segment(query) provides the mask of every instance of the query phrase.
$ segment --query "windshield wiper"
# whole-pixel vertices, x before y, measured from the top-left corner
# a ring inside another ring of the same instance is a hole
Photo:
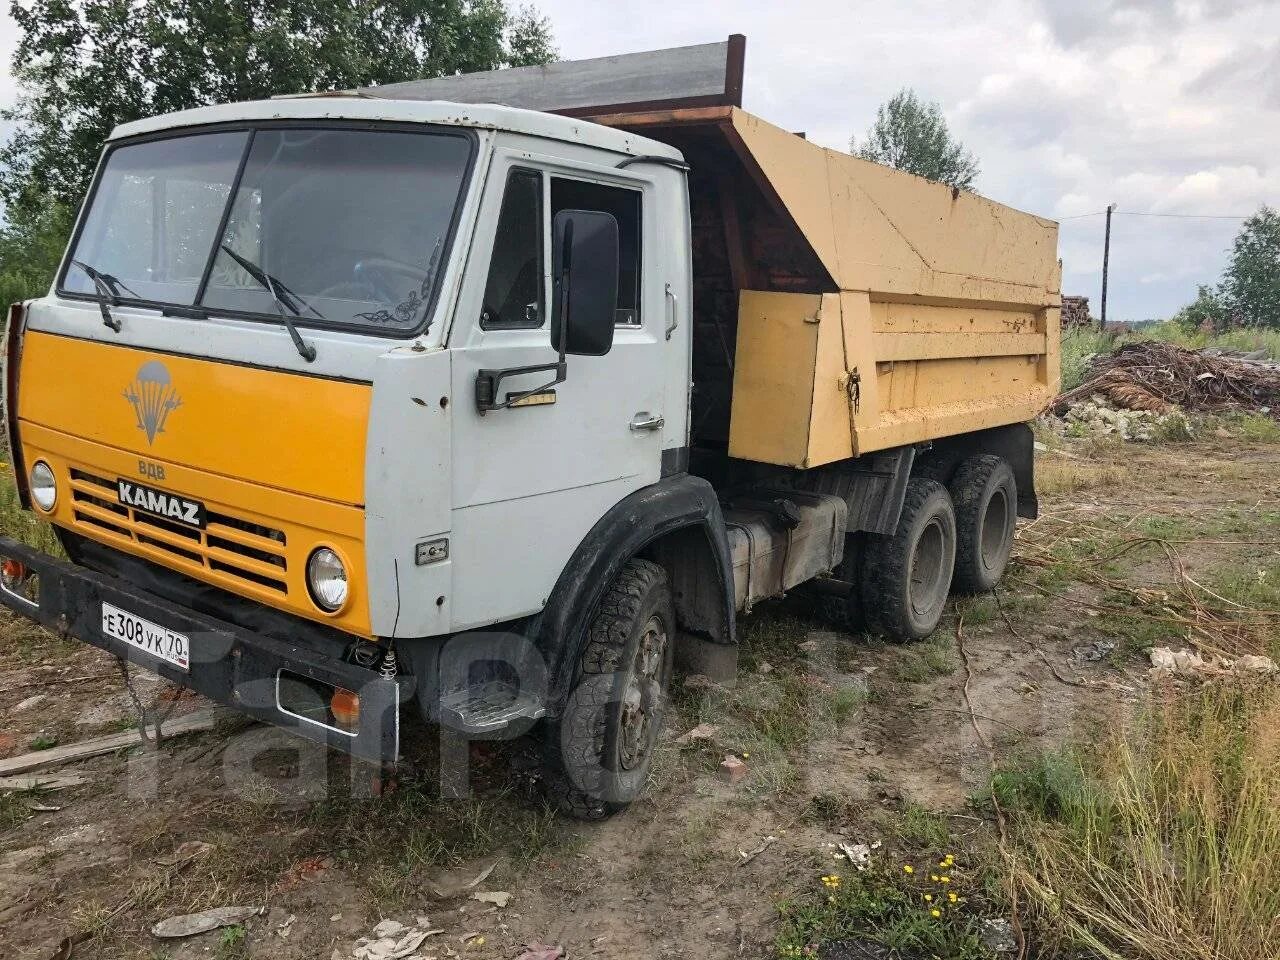
[[[79,267],[93,281],[97,295],[97,300],[105,326],[118,333],[122,330],[121,323],[111,315],[110,306],[118,306],[120,302],[120,289],[122,288],[137,298],[137,293],[112,274],[105,273],[82,261],[71,258],[70,264]]]
[[[286,307],[296,316],[303,315],[299,304],[310,310],[323,320],[324,316],[304,302],[301,298],[294,294],[277,279],[256,264],[238,254],[228,244],[222,243],[221,249],[234,259],[250,276],[265,288],[271,296],[280,317],[300,355],[308,362],[314,362],[317,355],[315,347],[303,340],[291,318],[285,312]]]

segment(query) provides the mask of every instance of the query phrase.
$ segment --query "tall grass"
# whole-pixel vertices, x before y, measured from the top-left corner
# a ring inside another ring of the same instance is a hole
[[[1156,703],[1127,735],[1119,735],[1090,756],[1074,755],[1053,766],[1054,777],[1007,772],[996,793],[1022,810],[1015,817],[1014,879],[1022,901],[1044,925],[1074,947],[1089,947],[1104,956],[1169,960],[1259,960],[1280,956],[1280,688],[1271,681],[1215,683],[1189,694],[1170,694]],[[1029,778],[1027,803],[1018,804],[1020,778]]]
[[[1108,353],[1117,348],[1117,336],[1110,332],[1102,332],[1092,327],[1079,327],[1064,332],[1061,343],[1061,353],[1062,391],[1067,391],[1079,386],[1086,378],[1089,362],[1093,355]]]
[[[1251,352],[1264,349],[1271,359],[1280,359],[1280,329],[1250,328],[1234,329],[1210,336],[1198,331],[1192,331],[1173,321],[1165,321],[1136,330],[1127,336],[1126,341],[1154,340],[1173,343],[1191,349],[1214,347]]]

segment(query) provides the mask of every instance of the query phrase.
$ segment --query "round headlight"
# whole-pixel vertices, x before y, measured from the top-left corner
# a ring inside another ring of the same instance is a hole
[[[57,491],[54,473],[47,463],[43,461],[36,461],[30,470],[30,491],[32,499],[41,510],[48,512],[52,510],[56,502],[57,496]]]
[[[334,550],[326,547],[321,547],[312,553],[307,566],[307,579],[313,600],[319,607],[328,612],[334,612],[345,604],[348,594],[348,584],[347,573],[341,560]]]

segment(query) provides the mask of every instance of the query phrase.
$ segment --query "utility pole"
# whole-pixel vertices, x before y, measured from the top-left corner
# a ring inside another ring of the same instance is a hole
[[[1108,284],[1109,254],[1112,214],[1117,204],[1111,202],[1106,209],[1106,218],[1103,262],[1102,271],[1101,308],[1099,330],[1106,330]]]

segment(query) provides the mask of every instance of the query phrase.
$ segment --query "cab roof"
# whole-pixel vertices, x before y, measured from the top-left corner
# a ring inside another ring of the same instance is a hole
[[[648,155],[682,161],[682,153],[669,145],[632,133],[577,118],[492,104],[467,104],[444,101],[401,100],[361,95],[333,94],[274,99],[201,107],[137,120],[117,126],[109,137],[111,141],[186,127],[252,121],[281,120],[320,120],[331,119],[419,123],[505,131],[549,139],[578,143],[630,156]]]

